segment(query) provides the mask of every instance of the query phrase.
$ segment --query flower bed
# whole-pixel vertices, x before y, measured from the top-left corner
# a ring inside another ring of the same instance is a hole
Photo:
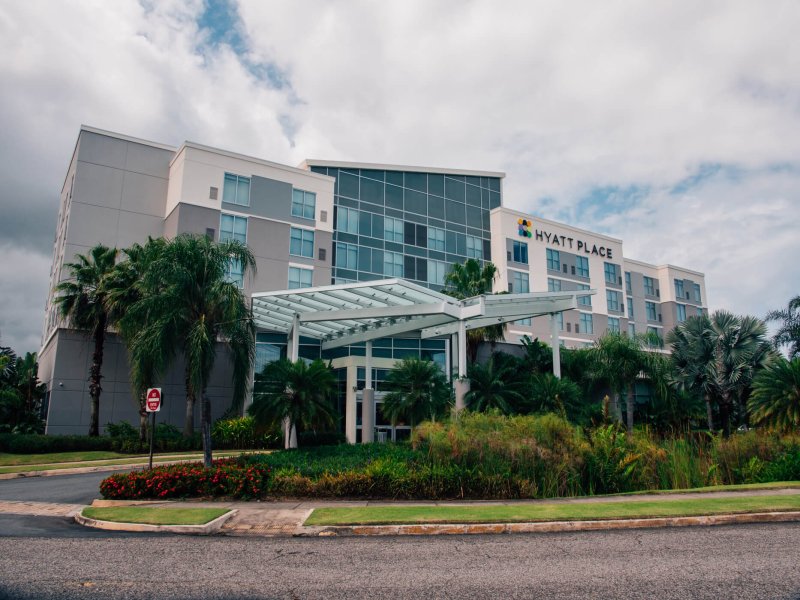
[[[100,491],[105,499],[162,499],[196,497],[231,497],[241,499],[259,498],[264,494],[271,470],[269,466],[261,464],[244,465],[237,459],[220,459],[209,469],[204,468],[201,463],[182,464],[160,467],[147,471],[135,471],[125,474],[112,475],[101,482]]]

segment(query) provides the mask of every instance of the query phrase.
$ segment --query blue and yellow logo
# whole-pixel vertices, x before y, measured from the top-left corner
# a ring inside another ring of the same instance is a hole
[[[518,221],[518,232],[519,236],[531,238],[532,234],[531,230],[533,221],[519,218]]]

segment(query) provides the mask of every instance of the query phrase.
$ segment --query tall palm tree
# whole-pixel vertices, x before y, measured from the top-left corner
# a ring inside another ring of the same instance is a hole
[[[576,420],[580,411],[581,393],[576,383],[565,377],[559,378],[548,372],[543,373],[534,373],[531,377],[526,393],[526,402],[529,412],[555,412],[566,418]]]
[[[785,430],[800,429],[800,357],[789,361],[781,357],[776,357],[755,377],[752,394],[749,399],[748,406],[753,422],[757,424],[763,424]]]
[[[107,304],[110,280],[114,269],[118,252],[115,248],[98,245],[89,250],[87,255],[76,255],[76,262],[65,264],[71,275],[71,280],[62,282],[56,286],[56,302],[61,316],[75,329],[87,331],[93,340],[94,345],[89,378],[89,390],[91,398],[89,436],[99,436],[99,405],[102,388],[101,383],[104,345],[106,332],[110,322]]]
[[[395,368],[390,371],[384,384],[387,392],[383,399],[383,413],[395,425],[399,422],[408,422],[412,428],[418,423],[427,419],[433,420],[446,414],[450,401],[451,390],[444,374],[437,364],[431,361],[414,358],[407,358],[395,364]]]
[[[216,343],[220,341],[229,343],[233,370],[234,402],[240,402],[246,390],[247,382],[254,357],[255,328],[249,307],[241,290],[226,275],[230,261],[238,261],[244,273],[255,269],[255,258],[246,246],[236,241],[228,241],[217,244],[206,236],[183,234],[166,244],[144,274],[143,297],[129,309],[129,318],[142,326],[133,341],[133,356],[145,356],[151,351],[159,355],[171,347],[182,351],[185,361],[187,430],[191,430],[195,398],[201,400],[201,430],[205,465],[211,466],[211,404],[206,392],[208,381],[216,356]]]
[[[174,358],[177,342],[173,340],[166,344],[161,337],[146,341],[140,338],[149,316],[139,311],[130,312],[135,305],[147,295],[160,293],[159,289],[146,289],[146,274],[153,264],[159,259],[168,242],[165,238],[149,239],[143,246],[137,243],[122,251],[126,259],[118,263],[112,276],[114,281],[109,294],[108,303],[109,309],[118,325],[118,330],[127,347],[132,392],[137,405],[140,421],[140,440],[144,442],[148,422],[145,401],[146,390],[155,386],[159,378]],[[163,287],[166,283],[160,282]]]
[[[296,432],[298,425],[304,429],[333,424],[335,420],[332,400],[337,388],[336,379],[330,366],[318,359],[308,365],[303,359],[293,362],[285,358],[266,364],[261,372],[255,376],[253,395],[253,402],[248,410],[259,425],[269,426],[289,420],[289,440],[297,440]]]
[[[489,261],[483,265],[476,259],[468,259],[462,264],[454,263],[445,277],[445,286],[444,293],[460,300],[485,294],[492,294],[494,280],[497,275],[497,267]],[[484,341],[492,343],[502,340],[505,327],[504,323],[467,331],[467,354],[470,364],[475,362],[479,345]]]
[[[711,382],[709,378],[710,373],[706,367],[710,362],[714,349],[709,316],[703,315],[691,317],[679,324],[667,334],[666,341],[671,349],[671,361],[677,384],[687,391],[701,395],[705,401],[707,423],[709,431],[714,431],[714,425]]]
[[[773,342],[776,348],[783,346],[787,346],[790,359],[796,357],[800,356],[800,294],[791,299],[788,304],[786,309],[770,311],[766,317],[766,321],[780,321],[781,323],[773,338]]]
[[[524,400],[523,391],[524,387],[518,360],[502,360],[502,354],[496,353],[484,364],[475,363],[469,368],[470,389],[465,398],[467,407],[471,410],[478,411],[497,410],[503,414],[511,414],[518,411],[518,407]]]
[[[633,434],[635,394],[635,384],[638,377],[646,370],[648,363],[648,356],[643,347],[645,342],[642,337],[613,332],[608,332],[596,341],[594,347],[595,364],[601,377],[608,380],[611,384],[615,411],[617,418],[621,417],[620,397],[621,393],[627,392],[627,431],[629,436]]]

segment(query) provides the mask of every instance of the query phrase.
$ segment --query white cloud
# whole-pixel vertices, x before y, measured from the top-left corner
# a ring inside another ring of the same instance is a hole
[[[12,347],[18,354],[38,351],[41,341],[41,333],[49,280],[50,258],[6,245],[0,243],[0,299],[2,299],[2,310],[0,310],[0,345]]]
[[[187,139],[293,164],[307,157],[506,170],[505,204],[624,237],[628,253],[644,260],[667,261],[706,271],[711,305],[761,314],[797,293],[794,257],[800,255],[800,243],[791,230],[800,220],[797,170],[775,170],[776,164],[798,166],[800,149],[800,38],[795,31],[800,9],[796,2],[650,2],[644,7],[618,2],[595,3],[455,1],[353,2],[270,2],[242,0],[239,10],[248,51],[240,56],[197,26],[202,1],[51,2],[0,3],[0,75],[4,83],[0,99],[0,207],[0,243],[38,252],[20,285],[46,285],[58,195],[80,123],[174,144]],[[633,204],[597,211],[584,199],[599,187],[642,190]],[[744,173],[738,180],[714,175],[679,196],[667,191],[706,165],[731,165]],[[281,88],[253,74],[252,64],[273,65],[287,76],[290,86]],[[20,340],[39,336],[42,315],[22,317]]]

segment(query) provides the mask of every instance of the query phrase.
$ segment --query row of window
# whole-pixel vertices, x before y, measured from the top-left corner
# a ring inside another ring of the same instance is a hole
[[[224,177],[223,194],[223,202],[243,206],[250,206],[250,194],[251,178],[229,173],[225,173]],[[312,192],[299,189],[293,189],[292,193],[291,210],[291,215],[298,217],[312,220],[315,219],[316,201],[316,194]]]

